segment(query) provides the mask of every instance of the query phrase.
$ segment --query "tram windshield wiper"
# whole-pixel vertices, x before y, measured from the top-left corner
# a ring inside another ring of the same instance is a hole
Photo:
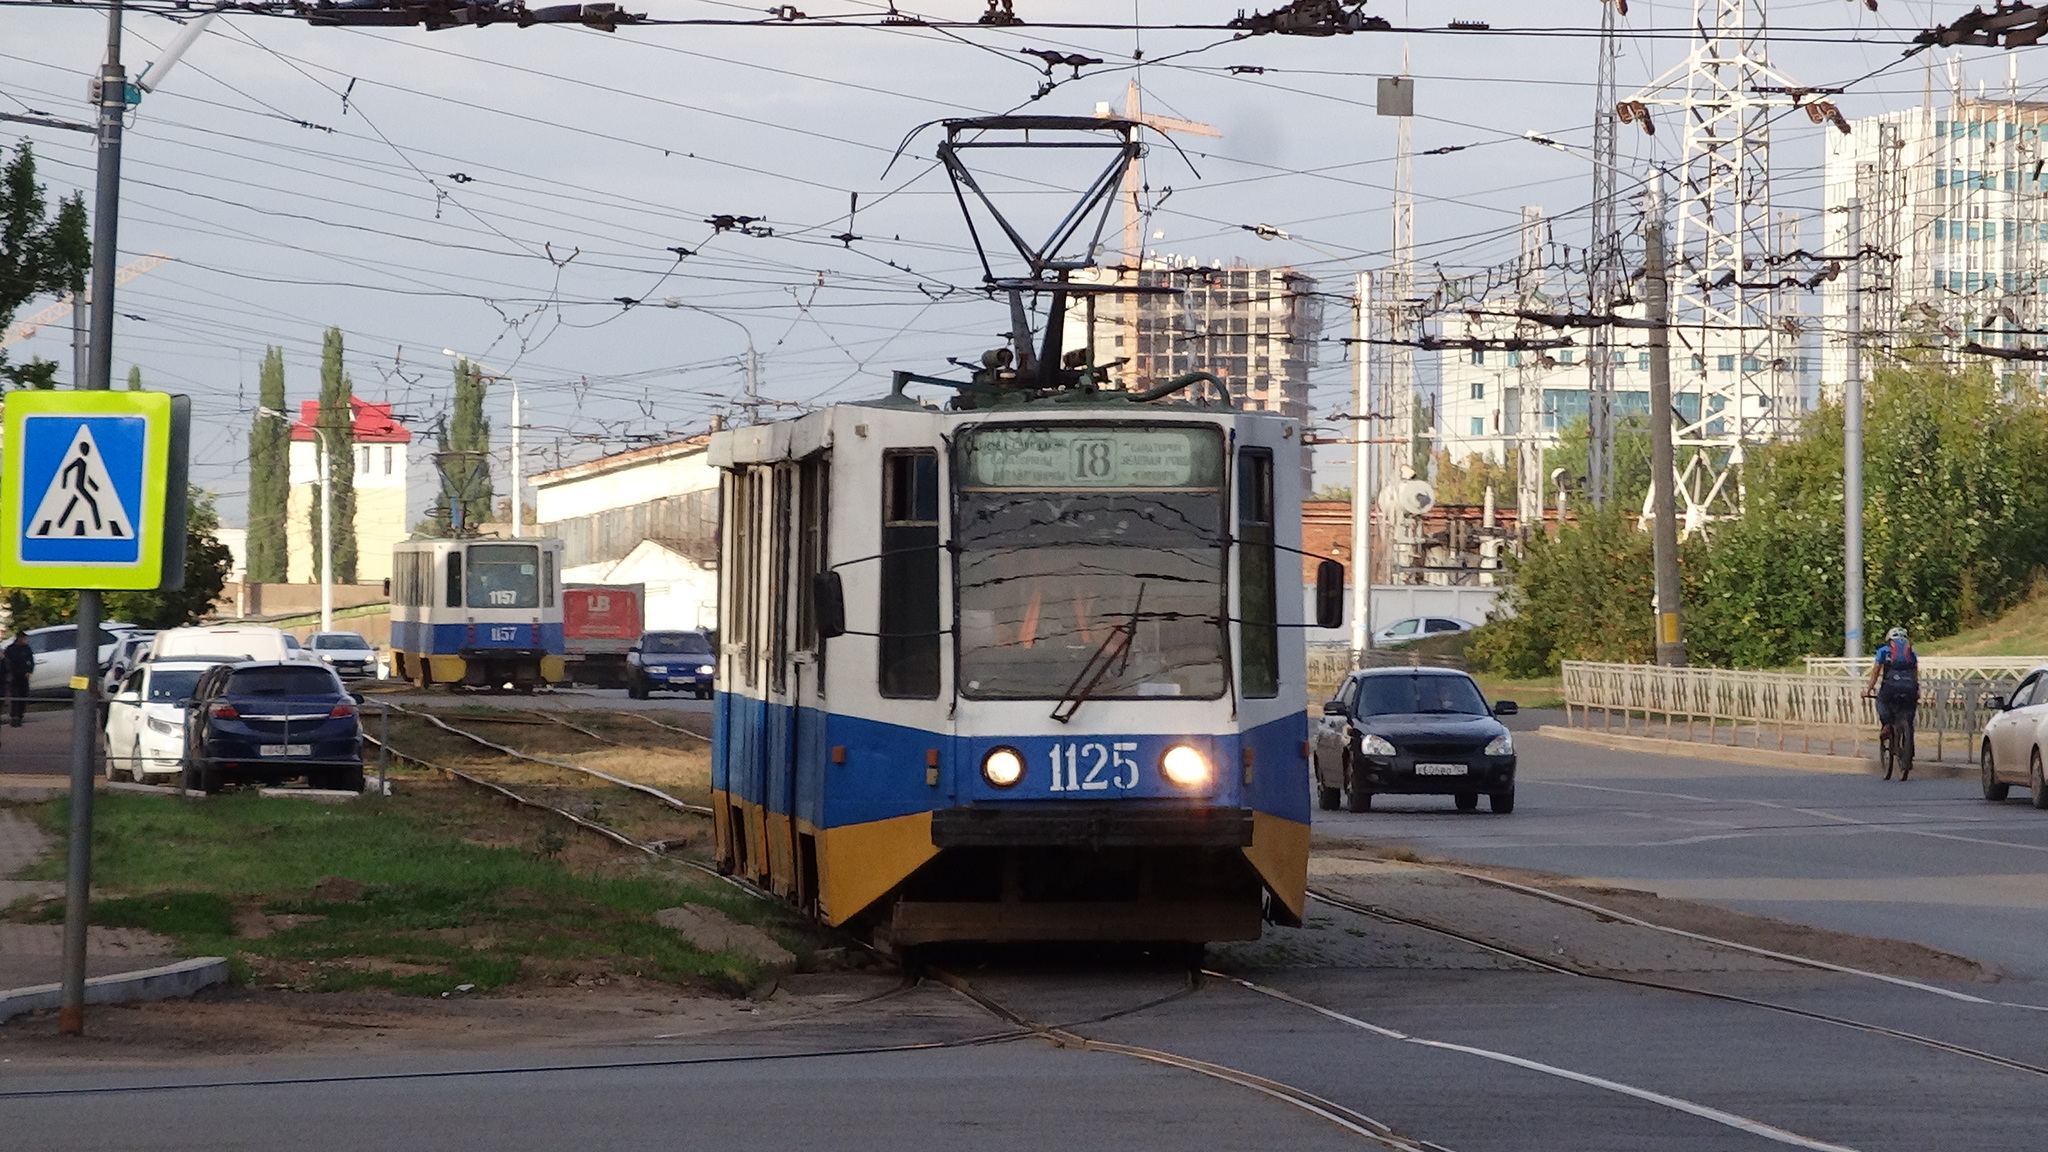
[[[1050,717],[1059,722],[1067,723],[1115,665],[1119,675],[1127,666],[1130,647],[1134,640],[1146,586],[1141,583],[1132,608],[1124,620],[1112,626],[1056,703]]]

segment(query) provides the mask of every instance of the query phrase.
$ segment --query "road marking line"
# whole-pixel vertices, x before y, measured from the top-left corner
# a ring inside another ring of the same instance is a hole
[[[1471,1055],[1542,1073],[1650,1102],[1787,1145],[1822,1152],[1858,1152],[1851,1147],[1812,1139],[1785,1129],[1685,1099],[1518,1056],[1478,1047],[1417,1037],[1368,1022],[1243,979],[1206,971],[1206,975],[1227,980],[1249,989],[1387,1039]]]
[[[1846,816],[1827,811],[1747,798],[1725,798],[1705,797],[1682,793],[1616,787],[1561,781],[1525,780],[1521,782],[1633,795],[1673,798],[1713,804],[1742,804],[1798,813],[1842,824],[1923,837],[2048,853],[2048,845],[2030,844],[1938,832]]]

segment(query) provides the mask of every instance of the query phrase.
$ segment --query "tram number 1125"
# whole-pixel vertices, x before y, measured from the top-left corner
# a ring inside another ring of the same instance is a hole
[[[1052,769],[1051,792],[1105,791],[1111,788],[1128,791],[1138,784],[1138,762],[1131,754],[1139,748],[1136,742],[1117,742],[1107,745],[1099,743],[1053,745],[1049,751]]]

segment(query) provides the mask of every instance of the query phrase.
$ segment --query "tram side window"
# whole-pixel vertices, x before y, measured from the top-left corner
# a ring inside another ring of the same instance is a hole
[[[827,646],[819,642],[813,599],[810,592],[815,578],[825,567],[827,517],[829,512],[830,458],[829,453],[821,452],[801,460],[799,480],[800,524],[798,550],[796,648],[814,653],[818,671],[816,681],[821,688],[824,682],[823,667]]]
[[[554,552],[542,549],[543,607],[554,608],[556,601],[555,585],[556,573],[556,556]]]
[[[1251,699],[1277,696],[1279,688],[1274,486],[1274,457],[1268,449],[1241,449],[1239,456],[1239,558],[1240,682],[1242,695]]]
[[[879,691],[884,697],[935,698],[939,691],[939,509],[938,458],[935,449],[888,451],[883,458],[883,521],[879,620],[880,642]]]
[[[450,551],[447,556],[445,599],[447,607],[454,608],[463,606],[462,552]]]

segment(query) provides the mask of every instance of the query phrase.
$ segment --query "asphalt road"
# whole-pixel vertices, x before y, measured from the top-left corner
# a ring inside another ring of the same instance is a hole
[[[1606,752],[1523,735],[1520,806],[1514,815],[1454,814],[1447,800],[1384,801],[1384,812],[1318,816],[1319,838],[1406,842],[1432,855],[1596,876],[1854,931],[1919,940],[1997,964],[2013,977],[1995,984],[1907,986],[1797,967],[1655,934],[1430,871],[1326,859],[1317,882],[1366,901],[1433,900],[1441,915],[1493,915],[1487,934],[1537,954],[1760,1003],[1745,1004],[1548,970],[1409,925],[1317,905],[1305,927],[1210,951],[1209,966],[1232,978],[1202,978],[1132,956],[965,953],[939,959],[951,973],[1026,1022],[1066,1027],[1057,1044],[937,983],[767,1027],[673,1038],[651,1020],[640,1044],[536,1053],[505,1052],[0,1068],[0,1131],[22,1148],[551,1150],[564,1147],[782,1149],[1310,1149],[1390,1146],[1476,1152],[1804,1149],[2037,1149],[2048,1095],[2048,1031],[2025,942],[2046,939],[2038,900],[2048,819],[2017,802],[1994,808],[1975,798],[1970,780],[1905,783]],[[1915,1036],[2037,1066],[2033,1072],[1914,1041]]]
[[[1333,843],[1354,837],[1410,845],[1423,854],[1593,878],[1852,933],[1914,941],[1977,959],[2015,976],[2048,982],[2048,814],[2030,808],[2024,788],[1999,805],[1984,802],[1976,779],[1915,778],[1904,783],[1867,775],[1790,770],[1613,751],[1554,740],[1518,732],[1517,810],[1508,817],[1456,813],[1448,797],[1375,797],[1372,813],[1317,813],[1318,842]]]

